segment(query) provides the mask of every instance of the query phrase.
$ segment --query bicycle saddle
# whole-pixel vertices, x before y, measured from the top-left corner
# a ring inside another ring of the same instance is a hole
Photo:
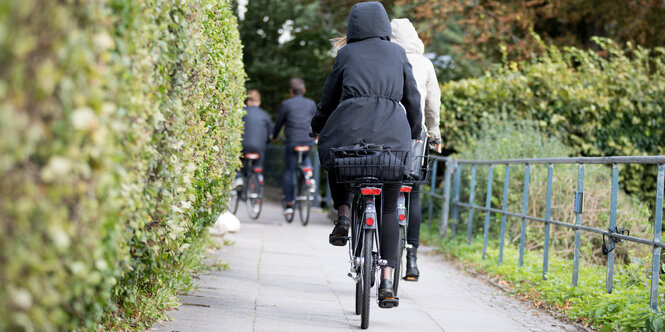
[[[310,150],[311,148],[309,146],[305,145],[298,145],[294,147],[294,151],[303,152],[311,151]]]

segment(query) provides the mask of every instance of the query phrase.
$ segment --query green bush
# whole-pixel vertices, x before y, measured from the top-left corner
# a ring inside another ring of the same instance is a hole
[[[59,2],[40,0],[9,0],[0,5],[0,330],[142,329],[161,316],[164,309],[173,303],[175,292],[189,287],[191,276],[188,269],[198,266],[206,228],[224,207],[225,195],[238,162],[245,75],[236,23],[227,0],[185,0],[141,2],[126,0]]]
[[[471,143],[461,146],[460,151],[454,158],[470,160],[495,160],[517,158],[565,157],[573,152],[557,138],[545,136],[534,122],[523,121],[518,123],[512,122],[487,123]],[[611,181],[611,168],[601,165],[585,165],[583,225],[603,229],[609,228]],[[574,194],[577,190],[578,166],[574,164],[553,165],[552,198],[551,219],[575,224]],[[650,213],[649,206],[619,189],[617,207],[617,227],[629,229],[631,235],[649,239],[653,237],[653,226],[649,221]],[[527,215],[545,218],[547,183],[547,165],[530,165],[530,183]],[[508,212],[522,213],[524,174],[524,165],[511,165],[508,202]],[[551,254],[572,259],[574,251],[574,230],[554,225],[551,229]],[[606,258],[601,251],[602,237],[595,233],[582,232],[581,253],[582,259],[598,264],[604,264]],[[631,243],[624,243],[616,247],[618,262],[628,263],[633,258],[650,257],[652,247]],[[534,221],[527,221],[526,250],[542,249],[544,244],[544,224]],[[492,192],[492,208],[502,209],[505,165],[495,165]],[[484,206],[487,189],[487,166],[477,166],[475,204]],[[521,218],[508,217],[506,235],[506,242],[516,246],[520,243]],[[462,169],[461,201],[468,202],[471,167],[465,164]],[[495,239],[499,237],[501,215],[493,214],[490,223],[491,237]],[[474,232],[478,234],[483,232],[485,214],[477,210],[474,214]],[[461,225],[457,228],[465,231],[468,218],[467,209],[460,210]],[[629,251],[633,251],[633,257],[629,257]]]
[[[572,148],[572,154],[576,156],[646,155],[665,154],[665,53],[665,49],[659,48],[652,50],[627,45],[625,49],[605,39],[595,39],[607,57],[600,57],[595,50],[584,51],[569,47],[561,52],[554,47],[549,48],[549,52],[530,62],[510,63],[500,66],[479,78],[446,83],[442,88],[442,131],[446,139],[446,147],[456,150],[480,131],[485,123],[492,123],[498,120],[531,120],[537,122],[542,130],[557,137],[566,145]],[[654,200],[656,168],[631,165],[620,173],[622,184],[627,191]]]

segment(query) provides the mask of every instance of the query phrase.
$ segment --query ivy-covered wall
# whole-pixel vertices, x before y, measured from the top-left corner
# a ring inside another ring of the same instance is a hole
[[[199,261],[205,229],[222,210],[238,160],[245,75],[236,21],[228,0],[80,0],[76,1],[10,0],[0,2],[0,330],[140,329],[161,316],[163,310],[173,303],[175,290],[186,288],[191,277],[187,270]]]
[[[651,155],[665,155],[665,48],[651,50],[628,45],[624,47],[605,39],[595,39],[606,57],[599,56],[597,52],[568,48],[561,52],[552,46],[546,54],[530,62],[508,63],[478,78],[446,83],[442,88],[442,99],[443,109],[441,123],[443,136],[448,149],[457,149],[467,142],[473,141],[483,127],[505,120],[531,120],[537,122],[542,130],[561,139],[564,143],[572,148],[574,156]],[[638,194],[652,202],[655,196],[656,176],[656,167],[633,165],[621,169],[621,181],[627,191]]]

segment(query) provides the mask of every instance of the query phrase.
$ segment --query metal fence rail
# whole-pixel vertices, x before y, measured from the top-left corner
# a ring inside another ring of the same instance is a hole
[[[521,218],[519,256],[518,266],[522,267],[524,260],[527,222],[532,221],[544,223],[544,244],[542,270],[542,278],[547,279],[550,240],[550,224],[571,228],[575,232],[574,253],[572,272],[572,285],[577,287],[579,267],[581,231],[585,231],[608,236],[609,242],[608,247],[613,248],[616,241],[623,240],[653,246],[650,305],[653,310],[657,309],[661,249],[665,247],[661,237],[662,226],[663,196],[665,177],[665,156],[630,156],[628,157],[597,157],[491,160],[484,161],[458,160],[446,157],[435,157],[430,191],[423,193],[431,197],[444,200],[441,215],[441,234],[446,237],[450,217],[460,222],[460,209],[468,209],[467,230],[467,242],[471,243],[473,228],[473,215],[475,210],[485,213],[483,229],[483,258],[486,258],[490,223],[490,217],[492,213],[501,215],[498,263],[502,263],[507,217]],[[652,240],[621,234],[617,229],[617,195],[619,187],[619,164],[656,164],[658,169],[654,221],[654,233]],[[600,229],[582,225],[585,164],[599,164],[612,165],[610,220],[608,229]],[[552,195],[552,181],[555,164],[578,164],[577,190],[574,197],[575,224],[551,219]],[[545,216],[541,217],[528,215],[528,207],[531,166],[536,164],[547,165],[547,186]],[[508,211],[509,178],[511,165],[522,165],[524,169],[522,212],[518,213]],[[502,165],[505,170],[502,209],[492,208],[491,204],[494,167]],[[487,188],[484,206],[476,205],[475,200],[476,175],[478,167],[488,167]],[[471,167],[471,176],[469,184],[470,193],[468,202],[460,202],[461,173],[462,167]],[[615,252],[611,250],[607,255],[606,290],[611,294],[613,285]],[[436,192],[436,171],[439,163],[445,163],[442,195]],[[428,209],[430,224],[432,219],[433,206],[430,202]]]

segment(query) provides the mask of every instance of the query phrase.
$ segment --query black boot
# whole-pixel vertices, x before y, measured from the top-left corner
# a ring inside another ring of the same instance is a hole
[[[329,236],[329,243],[335,246],[345,246],[347,242],[348,238],[348,232],[350,225],[350,221],[348,217],[341,215],[335,222],[335,226],[332,232]]]
[[[419,271],[417,267],[417,247],[411,247],[407,248],[406,265],[406,271],[404,279],[408,281],[417,281],[419,277]]]
[[[384,308],[391,308],[399,306],[399,299],[395,297],[394,292],[393,284],[391,280],[387,279],[383,279],[380,284],[379,289],[379,307]]]

